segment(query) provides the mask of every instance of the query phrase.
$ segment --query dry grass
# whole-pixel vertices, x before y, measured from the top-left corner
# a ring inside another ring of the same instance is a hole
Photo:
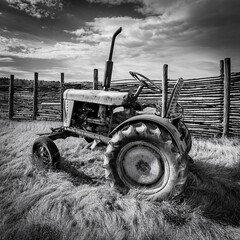
[[[0,120],[0,224],[0,239],[28,240],[47,239],[57,240],[78,239],[125,239],[136,239],[140,240],[153,239],[186,239],[190,240],[203,239],[240,239],[240,165],[240,142],[236,139],[230,139],[194,140],[191,155],[195,162],[191,167],[188,183],[188,187],[184,193],[175,200],[151,203],[134,198],[129,195],[124,196],[110,188],[103,178],[102,160],[104,151],[103,147],[93,151],[83,149],[85,143],[83,139],[72,138],[56,141],[63,159],[62,167],[65,171],[39,171],[31,166],[31,147],[37,132],[46,132],[51,127],[60,125],[60,123],[44,122],[12,122]]]

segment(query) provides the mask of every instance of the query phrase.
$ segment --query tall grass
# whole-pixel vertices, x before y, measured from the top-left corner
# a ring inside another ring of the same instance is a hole
[[[72,138],[56,141],[62,157],[62,170],[58,171],[51,170],[47,171],[35,169],[31,164],[31,147],[37,132],[47,132],[50,127],[58,127],[61,123],[43,122],[12,122],[0,120],[0,239],[28,240],[39,239],[59,240],[74,239],[120,239],[135,239],[139,240],[152,239],[195,239],[240,239],[240,164],[240,144],[238,139],[217,139],[205,140],[194,139],[190,154],[194,161],[190,168],[190,172],[186,190],[182,195],[173,200],[152,203],[135,198],[130,195],[122,195],[110,187],[103,177],[104,173],[102,166],[104,146],[92,151],[84,148],[86,142],[80,138]]]

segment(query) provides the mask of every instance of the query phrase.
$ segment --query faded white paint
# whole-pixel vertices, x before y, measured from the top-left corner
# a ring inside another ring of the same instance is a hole
[[[65,91],[63,96],[65,100],[71,100],[98,104],[114,106],[120,106],[126,103],[126,102],[128,98],[128,92],[107,91],[99,90],[83,90],[73,89],[69,89]]]

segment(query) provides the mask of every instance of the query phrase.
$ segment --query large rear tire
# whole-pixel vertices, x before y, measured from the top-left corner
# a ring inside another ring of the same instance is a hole
[[[38,167],[46,169],[47,168],[58,168],[59,166],[60,160],[60,156],[59,151],[55,143],[49,138],[45,136],[44,136],[36,139],[33,144],[32,151],[32,160],[34,165]]]
[[[116,188],[123,192],[127,192],[131,189],[136,190],[144,198],[150,200],[162,200],[174,197],[178,195],[183,191],[185,183],[187,179],[187,157],[183,155],[181,156],[175,142],[173,140],[168,132],[164,129],[152,123],[139,122],[124,127],[115,134],[110,141],[107,147],[104,160],[104,166],[106,169],[106,178],[111,180]]]

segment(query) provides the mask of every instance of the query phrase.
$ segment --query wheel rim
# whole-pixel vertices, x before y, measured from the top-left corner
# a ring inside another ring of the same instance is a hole
[[[37,146],[37,149],[36,154],[38,159],[42,159],[41,160],[44,165],[51,166],[52,161],[51,156],[48,150],[45,146],[41,145]]]
[[[165,157],[159,149],[152,144],[144,141],[136,141],[127,144],[122,148],[118,156],[118,166],[117,170],[121,179],[127,186],[140,188],[143,187],[155,187],[156,185],[160,186],[164,184],[165,168],[165,164],[166,160]]]

